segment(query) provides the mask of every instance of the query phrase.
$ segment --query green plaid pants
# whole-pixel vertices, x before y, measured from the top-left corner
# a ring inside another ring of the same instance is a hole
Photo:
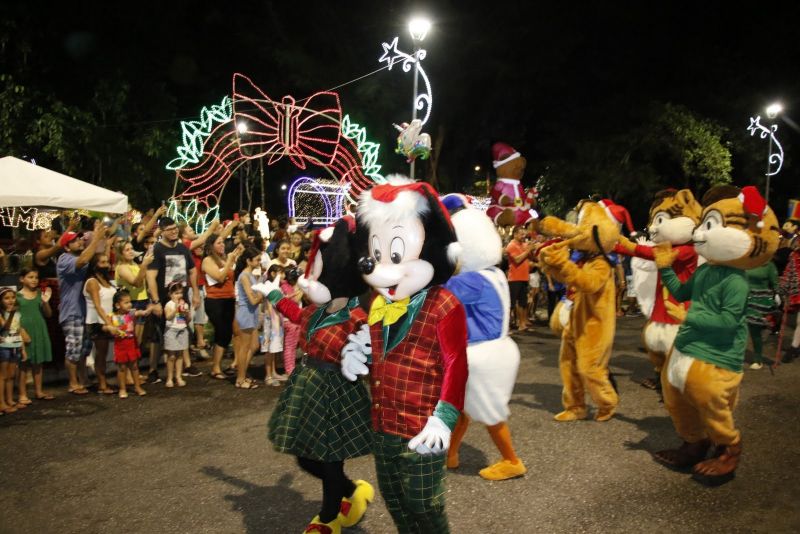
[[[445,509],[444,493],[445,461],[447,455],[429,456],[422,456],[408,448],[409,439],[374,431],[373,436],[374,453],[379,486],[382,496],[400,534],[445,534],[450,532]]]

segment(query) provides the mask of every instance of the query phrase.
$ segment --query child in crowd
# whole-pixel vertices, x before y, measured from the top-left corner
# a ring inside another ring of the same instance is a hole
[[[288,379],[295,367],[297,345],[299,340],[300,326],[292,322],[286,318],[283,318],[283,329],[284,333],[283,348],[283,358],[285,375],[276,375],[275,379],[280,381]],[[303,293],[297,285],[299,277],[299,271],[295,268],[289,268],[285,270],[285,276],[280,284],[280,288],[285,296],[292,299],[300,306],[302,306]],[[267,301],[267,305],[272,313],[278,314],[276,309]]]
[[[166,387],[171,388],[176,384],[180,387],[184,387],[187,383],[182,379],[183,363],[183,354],[189,347],[188,313],[190,308],[184,297],[184,285],[180,282],[173,282],[168,288],[169,301],[165,304],[164,313],[166,321],[164,335],[164,348],[167,358],[167,376]]]
[[[17,294],[17,302],[21,319],[21,326],[32,340],[26,346],[27,360],[22,366],[19,378],[19,402],[26,405],[31,402],[27,394],[27,371],[32,372],[36,400],[54,400],[53,396],[43,390],[43,364],[52,361],[52,353],[51,342],[45,321],[45,317],[49,318],[53,314],[49,303],[52,295],[52,290],[48,286],[43,293],[39,288],[39,274],[37,268],[25,268],[20,273],[21,290]]]
[[[262,352],[265,352],[265,384],[271,386],[279,386],[282,381],[286,380],[286,375],[278,375],[276,367],[276,357],[284,350],[284,338],[283,321],[281,316],[275,308],[267,301],[265,304],[264,327],[264,342],[261,348]],[[265,278],[267,281],[273,281],[284,272],[284,268],[277,264],[271,264],[268,269]]]
[[[262,295],[250,289],[257,282],[253,270],[260,265],[260,251],[253,247],[248,247],[243,253],[239,261],[241,270],[236,283],[236,306],[235,319],[238,326],[238,334],[234,342],[237,377],[235,384],[237,388],[254,389],[258,387],[252,380],[247,377],[247,372],[253,352],[258,346],[259,305],[264,300]]]
[[[13,288],[5,287],[0,290],[0,412],[5,414],[15,412],[21,408],[25,408],[26,404],[18,404],[13,401],[14,379],[18,365],[27,359],[24,342],[30,340],[21,325],[21,317],[17,308],[16,297],[16,292]]]
[[[141,383],[138,366],[138,361],[140,357],[140,351],[136,336],[135,326],[137,317],[143,317],[150,314],[151,309],[149,305],[145,310],[134,310],[130,293],[125,290],[120,290],[114,295],[113,304],[114,311],[111,317],[112,326],[106,327],[107,331],[115,336],[114,347],[114,360],[118,368],[119,398],[123,399],[128,398],[126,387],[126,370],[131,374],[136,393],[140,396],[146,395],[146,391],[141,387]]]

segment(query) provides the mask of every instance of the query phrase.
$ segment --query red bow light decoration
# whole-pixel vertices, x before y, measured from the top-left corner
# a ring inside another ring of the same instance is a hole
[[[236,73],[233,80],[233,106],[235,123],[240,130],[240,151],[245,158],[252,159],[268,157],[267,165],[272,165],[286,154],[294,165],[301,169],[306,167],[305,159],[318,160],[321,165],[329,165],[334,161],[341,134],[339,125],[342,115],[338,94],[330,92],[318,92],[304,100],[303,105],[298,105],[293,97],[285,96],[280,103],[275,102],[253,83],[247,76]]]

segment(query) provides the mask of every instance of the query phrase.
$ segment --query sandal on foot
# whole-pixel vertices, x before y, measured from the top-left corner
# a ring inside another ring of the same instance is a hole
[[[43,400],[48,401],[53,400],[56,398],[52,395],[48,394],[44,394],[44,395],[34,397],[37,399],[35,400]]]
[[[257,389],[259,386],[253,382],[247,379],[243,381],[235,383],[235,387],[241,389]]]
[[[18,400],[18,404],[25,406],[32,404],[32,400],[28,398],[24,398],[26,399],[20,399]]]
[[[76,388],[72,388],[68,390],[69,393],[74,395],[81,396],[87,395],[90,392],[85,387],[81,386]]]
[[[125,391],[120,391],[118,394],[119,398],[122,399],[127,399],[128,397],[128,393]]]
[[[216,373],[210,373],[210,375],[209,375],[212,379],[219,380],[228,380],[230,376],[228,376],[223,373],[220,372]]]
[[[106,388],[102,389],[98,387],[98,394],[106,395],[110,395],[115,394],[118,392],[112,388],[107,386]]]

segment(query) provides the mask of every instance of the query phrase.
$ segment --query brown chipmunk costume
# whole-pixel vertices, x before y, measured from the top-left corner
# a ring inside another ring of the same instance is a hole
[[[740,431],[735,428],[732,415],[738,396],[747,339],[746,313],[749,288],[745,272],[769,262],[778,246],[779,229],[776,217],[755,187],[717,186],[704,195],[701,223],[694,229],[693,238],[697,252],[708,260],[683,284],[670,266],[678,253],[666,242],[655,248],[655,258],[664,286],[680,301],[691,300],[692,305],[688,312],[681,306],[665,302],[667,312],[681,324],[661,377],[664,401],[683,444],[677,449],[658,451],[654,456],[658,462],[674,468],[692,468],[695,475],[717,482],[734,473],[742,451]],[[704,460],[712,443],[716,447],[712,459]]]
[[[685,282],[694,272],[699,261],[692,239],[692,234],[700,219],[702,208],[690,190],[684,189],[679,191],[672,189],[658,192],[650,209],[648,229],[653,244],[668,242],[679,252],[672,267],[681,282]],[[663,288],[660,275],[658,275],[655,290],[653,310],[642,332],[642,339],[655,371],[655,380],[646,379],[641,384],[651,389],[661,389],[660,374],[668,353],[672,347],[680,323],[667,313],[665,305],[667,301],[677,305],[678,301]],[[654,247],[635,243],[620,235],[620,240],[615,250],[623,254],[647,260],[654,260]],[[689,302],[681,303],[688,310]]]
[[[574,303],[570,311],[570,318],[563,331],[559,359],[563,388],[562,401],[565,409],[554,417],[558,421],[573,421],[586,418],[585,389],[589,393],[598,409],[595,420],[607,421],[614,415],[618,402],[618,396],[609,379],[608,366],[615,332],[616,316],[614,272],[606,253],[612,251],[620,234],[620,225],[599,203],[587,201],[579,206],[578,224],[574,225],[549,215],[539,223],[539,230],[544,234],[566,238],[540,250],[541,265],[548,275],[568,285],[573,294]],[[570,249],[583,252],[585,257],[577,263],[570,261]]]

